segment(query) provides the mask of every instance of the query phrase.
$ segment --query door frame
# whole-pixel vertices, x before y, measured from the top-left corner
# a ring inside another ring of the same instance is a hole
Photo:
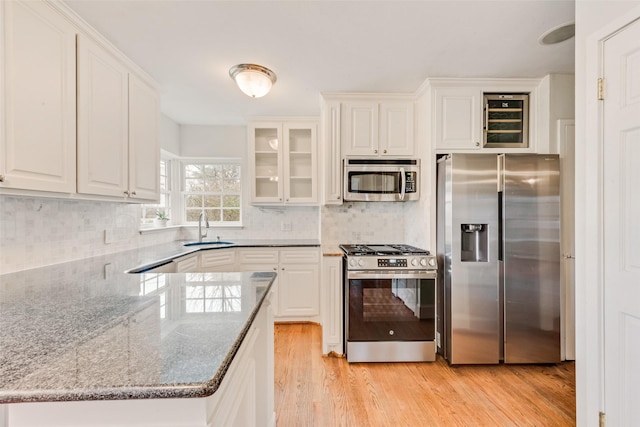
[[[575,224],[576,246],[576,374],[577,426],[599,426],[599,412],[605,412],[604,365],[604,301],[603,198],[603,152],[604,148],[603,127],[603,103],[597,99],[597,80],[603,75],[605,41],[634,21],[640,19],[640,7],[635,7],[585,38],[585,70],[582,91],[586,96],[575,103],[584,102],[584,116],[576,115],[576,170],[576,220]]]

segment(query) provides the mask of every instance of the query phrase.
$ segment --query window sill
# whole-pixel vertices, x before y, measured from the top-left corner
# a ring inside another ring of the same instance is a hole
[[[152,226],[140,228],[139,231],[140,234],[145,234],[164,231],[169,231],[182,228],[184,226],[180,225],[172,225],[170,226],[164,226],[160,227]]]
[[[146,227],[142,227],[138,230],[140,235],[146,234],[165,231],[169,231],[177,229],[188,228],[196,228],[199,226],[196,224],[184,224],[180,225],[175,225],[160,227],[152,226]],[[241,225],[217,225],[213,226],[210,226],[209,229],[241,229],[245,228]]]

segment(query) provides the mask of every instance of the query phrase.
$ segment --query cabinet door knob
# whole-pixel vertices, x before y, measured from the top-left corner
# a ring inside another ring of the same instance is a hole
[[[132,196],[136,196],[136,192],[134,191],[132,192],[131,193]]]
[[[124,194],[127,196],[129,196],[129,191],[124,191]]]
[[[377,148],[376,150],[375,148],[374,153],[377,154],[378,152]]]
[[[481,143],[477,142],[474,144],[478,147],[481,145],[479,144]]]
[[[335,199],[340,200],[341,198],[341,196],[337,196],[337,198]]]
[[[5,178],[5,177],[4,175],[0,175],[0,182],[4,182]]]
[[[386,148],[383,152],[385,155],[387,152]]]

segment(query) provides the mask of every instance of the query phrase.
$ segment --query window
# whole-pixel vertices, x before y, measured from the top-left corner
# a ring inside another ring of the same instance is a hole
[[[230,162],[226,163],[184,161],[182,167],[184,219],[186,223],[198,221],[200,213],[204,211],[210,224],[223,225],[241,225],[241,172],[239,164]]]
[[[157,215],[158,212],[162,213],[167,218],[172,218],[171,205],[171,160],[165,159],[161,159],[159,168],[160,174],[160,199],[158,204],[150,204],[142,205],[142,224],[152,224]]]

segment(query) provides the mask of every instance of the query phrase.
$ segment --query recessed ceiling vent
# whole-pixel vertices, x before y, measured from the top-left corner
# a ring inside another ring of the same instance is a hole
[[[538,43],[542,45],[551,45],[559,43],[574,37],[575,33],[575,25],[573,22],[568,24],[563,24],[554,28],[553,28],[546,32],[539,38]]]

